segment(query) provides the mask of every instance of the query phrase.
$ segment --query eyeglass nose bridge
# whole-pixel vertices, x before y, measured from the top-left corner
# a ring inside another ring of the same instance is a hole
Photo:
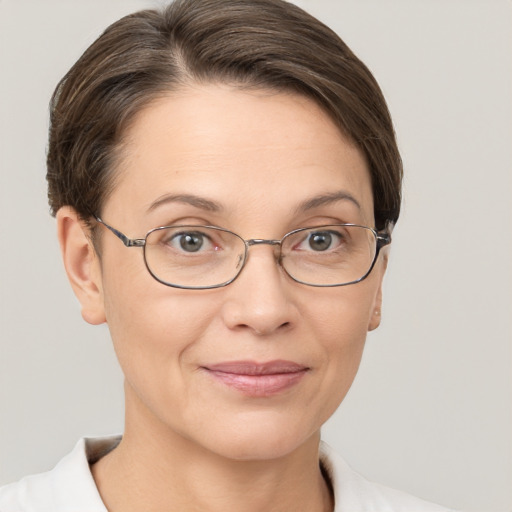
[[[239,274],[245,266],[248,260],[249,254],[249,248],[255,245],[268,245],[275,246],[279,247],[279,252],[275,256],[277,262],[281,265],[281,246],[282,242],[281,240],[267,239],[249,239],[247,240],[243,240],[246,248],[245,250],[245,254],[239,256],[238,261],[236,267],[238,269],[238,273],[236,277],[238,277]]]
[[[281,240],[263,239],[248,239],[250,240],[245,240],[245,242],[247,246],[260,245],[264,245],[264,244],[276,246],[274,245],[281,245]]]
[[[249,247],[257,245],[269,245],[274,247],[278,247],[278,251],[274,251],[276,260],[280,265],[282,256],[281,252],[282,246],[282,240],[266,239],[250,239],[245,241],[246,247],[248,252]]]
[[[275,259],[278,265],[282,266],[282,252],[281,254],[282,246],[282,240],[270,239],[250,239],[244,240],[246,247],[246,261],[244,262],[244,266],[249,256],[249,247],[257,245],[269,245],[278,248],[274,253]]]

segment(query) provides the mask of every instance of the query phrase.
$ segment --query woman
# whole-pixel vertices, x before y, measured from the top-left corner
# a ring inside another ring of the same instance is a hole
[[[52,104],[48,167],[49,200],[56,219],[65,268],[87,323],[108,325],[125,380],[126,418],[123,437],[84,440],[51,472],[22,480],[0,490],[0,510],[175,511],[199,510],[336,511],[390,510],[441,511],[440,507],[369,482],[352,471],[320,441],[320,428],[343,400],[357,372],[367,332],[379,326],[383,278],[392,228],[400,212],[401,163],[387,106],[372,75],[333,32],[295,6],[276,0],[178,0],[162,12],[144,11],[117,21],[88,49],[57,87]]]

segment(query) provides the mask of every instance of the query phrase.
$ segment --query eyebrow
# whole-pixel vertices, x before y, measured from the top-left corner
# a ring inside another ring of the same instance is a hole
[[[341,190],[331,193],[318,195],[311,198],[301,203],[297,208],[297,212],[305,212],[316,208],[334,203],[341,201],[349,201],[353,203],[361,211],[361,205],[353,195],[346,191]]]
[[[160,197],[150,204],[147,211],[152,211],[165,204],[172,203],[182,203],[191,205],[195,207],[206,211],[217,212],[222,210],[222,206],[216,202],[197,196],[189,194],[167,194]]]
[[[152,211],[165,204],[172,203],[181,203],[188,204],[205,211],[216,212],[223,210],[220,204],[208,199],[198,196],[190,194],[167,194],[160,197],[150,204],[147,211]],[[301,213],[323,206],[341,201],[350,201],[360,210],[361,208],[360,203],[348,192],[342,190],[336,192],[318,195],[304,201],[296,208],[296,211]]]

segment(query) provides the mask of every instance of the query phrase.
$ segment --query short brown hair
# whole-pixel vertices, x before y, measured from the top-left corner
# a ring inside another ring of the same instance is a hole
[[[390,115],[380,88],[368,69],[332,30],[296,6],[281,0],[177,0],[162,10],[144,10],[125,17],[110,26],[85,52],[57,86],[51,101],[50,133],[47,160],[48,195],[52,214],[65,205],[73,206],[83,219],[98,214],[114,185],[116,157],[126,127],[136,114],[158,96],[194,83],[227,83],[241,86],[297,92],[314,100],[334,119],[341,131],[357,144],[367,158],[372,182],[376,227],[381,229],[398,219],[401,199],[402,164]]]

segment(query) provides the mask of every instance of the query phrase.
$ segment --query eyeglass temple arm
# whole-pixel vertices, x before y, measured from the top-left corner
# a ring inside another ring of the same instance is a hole
[[[105,222],[100,218],[96,216],[95,219],[104,226],[108,229],[116,236],[121,240],[126,247],[143,247],[145,244],[145,239],[131,239],[129,238],[121,232],[116,229]]]
[[[377,251],[378,251],[382,248],[391,243],[391,234],[390,230],[386,229],[385,230],[378,233],[377,234]],[[392,225],[391,228],[392,230]]]

